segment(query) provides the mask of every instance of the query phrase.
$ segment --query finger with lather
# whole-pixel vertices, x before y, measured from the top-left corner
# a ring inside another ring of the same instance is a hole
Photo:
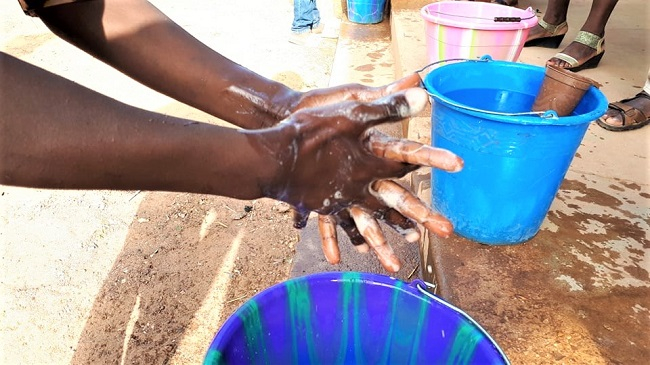
[[[423,202],[406,189],[394,182],[389,180],[382,180],[372,183],[371,193],[389,207],[393,208],[405,216],[414,220],[439,236],[444,237],[449,237],[453,231],[453,227],[450,221],[439,214],[434,212]]]
[[[450,172],[459,172],[463,167],[463,160],[450,151],[426,145],[410,140],[393,138],[376,130],[372,130],[367,133],[366,147],[374,154],[379,157],[398,162],[408,163],[417,167],[426,166],[437,168]]]
[[[336,220],[334,216],[328,215],[318,215],[318,225],[321,241],[322,250],[327,261],[331,264],[338,264],[340,261],[340,251],[338,245],[338,240],[336,228]]]
[[[336,231],[336,224],[338,224],[344,231],[357,251],[360,253],[367,253],[370,249],[362,235],[359,232],[354,222],[350,216],[348,210],[343,210],[335,215],[320,215],[318,220],[322,249],[327,261],[332,264],[336,264],[340,262],[340,250],[338,244],[338,235]]]
[[[420,237],[420,232],[415,221],[406,217],[402,214],[393,208],[387,209],[384,208],[385,210],[382,215],[379,219],[388,225],[397,232],[401,234],[408,242],[417,242]]]
[[[420,237],[420,233],[417,222],[405,216],[393,208],[389,207],[372,195],[371,195],[364,200],[363,205],[366,210],[371,211],[375,219],[385,223],[390,227],[400,234],[409,242],[417,242]]]
[[[309,91],[303,94],[295,106],[291,108],[293,112],[304,108],[308,108],[338,103],[344,100],[349,101],[371,102],[394,93],[411,88],[422,87],[422,80],[418,73],[414,73],[385,86],[375,87],[370,87],[359,84],[349,84],[337,86],[325,89],[317,89]]]
[[[399,271],[401,264],[400,260],[395,254],[392,248],[386,240],[378,222],[372,215],[361,208],[357,206],[353,206],[349,210],[352,217],[359,231],[372,250],[374,251],[383,267],[388,271],[393,273]]]

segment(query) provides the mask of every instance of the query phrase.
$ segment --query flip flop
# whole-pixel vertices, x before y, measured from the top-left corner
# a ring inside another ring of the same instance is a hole
[[[650,96],[646,92],[642,92],[633,97],[609,104],[609,109],[619,113],[622,123],[620,126],[614,126],[606,123],[604,118],[602,117],[597,120],[597,124],[604,129],[611,131],[624,131],[638,129],[650,123],[650,116],[646,115],[644,112],[625,103],[638,98],[644,98],[650,100]]]

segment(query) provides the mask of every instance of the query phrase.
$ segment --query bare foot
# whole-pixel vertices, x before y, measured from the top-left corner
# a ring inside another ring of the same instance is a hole
[[[632,98],[620,101],[619,104],[621,108],[611,107],[617,103],[610,104],[610,107],[602,117],[598,120],[598,124],[602,127],[609,130],[625,130],[641,128],[650,122],[650,97],[645,91]],[[629,107],[627,113],[625,107]]]

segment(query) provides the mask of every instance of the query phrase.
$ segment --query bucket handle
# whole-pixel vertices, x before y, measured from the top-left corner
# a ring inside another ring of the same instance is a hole
[[[531,6],[525,10],[533,15],[525,18],[519,17],[504,17],[506,16],[489,18],[470,16],[466,16],[455,14],[451,14],[443,12],[437,11],[432,11],[427,7],[424,9],[428,16],[429,15],[433,15],[432,13],[449,16],[463,18],[472,19],[487,20],[491,20],[495,22],[520,22],[523,20],[528,20],[533,18],[537,16],[536,13],[540,11],[534,11]]]
[[[449,100],[444,100],[444,102],[457,108],[480,113],[486,114],[506,116],[537,116],[543,119],[558,119],[559,117],[555,110],[509,113],[485,110],[471,107],[464,105],[455,103]],[[441,60],[433,62],[414,72],[419,73],[423,72],[430,67],[441,63],[461,61],[464,62],[489,62],[493,61],[492,57],[488,55],[484,55],[478,59],[456,58]],[[435,98],[435,96],[427,91],[430,97]]]
[[[455,58],[440,60],[431,63],[425,66],[420,69],[415,71],[415,73],[419,73],[423,72],[428,68],[435,65],[442,63],[461,61],[466,62],[488,62],[493,61],[492,57],[489,55],[484,55],[477,59],[461,58]]]
[[[537,116],[543,119],[558,119],[559,117],[555,110],[539,111],[524,112],[512,113],[499,112],[495,111],[486,110],[475,108],[460,104],[455,103],[448,100],[443,101],[448,104],[457,108],[475,112],[485,114],[505,116]],[[435,96],[427,91],[430,97],[435,98]]]
[[[419,292],[435,302],[441,305],[449,308],[463,316],[467,320],[470,322],[481,332],[493,343],[495,348],[499,353],[502,357],[507,365],[510,365],[510,362],[507,357],[503,351],[489,334],[475,320],[463,311],[457,307],[441,299],[427,290],[428,287],[434,288],[435,291],[436,286],[435,284],[429,283],[420,279],[415,279],[409,284],[415,287]]]

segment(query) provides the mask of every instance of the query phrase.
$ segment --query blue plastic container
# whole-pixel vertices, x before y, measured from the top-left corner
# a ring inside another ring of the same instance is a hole
[[[383,19],[386,6],[386,0],[347,0],[347,10],[348,18],[351,22],[365,24],[369,24],[380,23]]]
[[[434,146],[450,150],[465,160],[462,172],[453,174],[434,169],[432,173],[432,206],[452,222],[456,233],[464,237],[486,244],[514,244],[527,241],[538,232],[573,158],[590,123],[603,115],[607,108],[607,99],[596,87],[591,87],[570,116],[549,118],[532,115],[515,115],[529,112],[543,80],[546,68],[507,61],[476,60],[444,64],[425,76],[424,85],[432,97],[432,142]]]
[[[226,321],[212,342],[205,358],[204,364],[474,364],[508,364],[507,358],[490,337],[474,320],[456,308],[427,292],[425,283],[419,280],[407,283],[382,275],[353,272],[329,272],[293,279],[269,288],[250,299]]]

